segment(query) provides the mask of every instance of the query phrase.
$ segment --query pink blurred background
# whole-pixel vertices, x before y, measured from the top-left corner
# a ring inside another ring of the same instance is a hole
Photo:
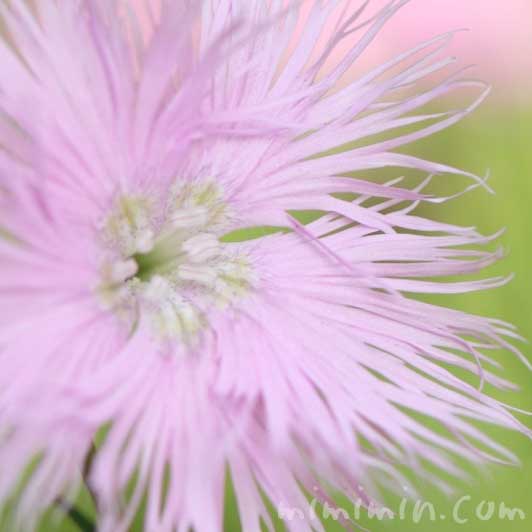
[[[508,99],[530,99],[532,87],[532,0],[412,0],[395,15],[372,45],[365,57],[365,61],[379,61],[434,35],[456,29],[465,28],[469,30],[456,35],[451,46],[452,53],[458,57],[461,64],[473,63],[479,66],[474,70],[475,74],[494,86],[493,97]],[[387,0],[373,0],[370,4],[371,9],[387,4]]]
[[[461,65],[475,64],[474,75],[493,85],[493,97],[497,99],[527,101],[532,89],[532,0],[410,0],[392,19],[363,55],[355,70],[371,67],[396,54],[438,34],[459,29],[469,29],[456,35],[449,51],[457,56]],[[145,29],[149,27],[148,10],[156,12],[161,0],[131,0],[132,5],[146,22]],[[338,10],[349,9],[354,11],[362,4],[362,0],[340,0]],[[373,14],[391,0],[371,0],[367,9],[367,14]],[[316,0],[302,0],[304,13]],[[345,42],[343,47],[350,46],[350,42]]]

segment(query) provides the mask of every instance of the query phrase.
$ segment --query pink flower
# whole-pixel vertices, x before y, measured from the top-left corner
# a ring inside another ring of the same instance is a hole
[[[403,464],[447,490],[447,486],[421,464],[427,460],[446,472],[462,476],[452,454],[480,463],[488,459],[515,462],[514,456],[467,421],[478,420],[529,433],[504,406],[482,392],[483,382],[511,390],[513,385],[484,367],[495,364],[484,351],[502,347],[522,357],[507,340],[518,336],[507,324],[415,301],[407,293],[453,293],[499,286],[505,279],[445,283],[427,279],[478,272],[501,255],[477,248],[492,241],[470,229],[431,221],[411,213],[419,202],[445,202],[422,191],[429,180],[410,190],[397,178],[377,183],[349,173],[379,168],[386,177],[394,167],[467,176],[475,187],[485,183],[472,174],[395,152],[397,148],[455,123],[480,103],[486,92],[482,85],[452,76],[426,92],[404,95],[403,90],[451,63],[436,57],[450,37],[435,38],[338,90],[342,76],[403,1],[394,2],[365,24],[362,11],[335,12],[336,2],[314,3],[304,33],[293,40],[299,10],[282,8],[282,2],[206,0],[197,11],[186,2],[167,1],[144,27],[122,1],[37,2],[37,17],[19,0],[0,7],[12,40],[0,43],[2,120],[0,130],[1,254],[0,499],[11,495],[27,465],[34,459],[33,471],[19,499],[14,522],[31,531],[45,507],[70,505],[83,481],[88,484],[97,504],[101,532],[126,531],[146,496],[145,530],[160,532],[192,528],[206,532],[221,530],[225,472],[231,472],[244,530],[260,531],[260,520],[270,523],[262,494],[280,507],[306,505],[302,487],[324,502],[336,488],[353,498],[375,495],[390,483],[400,490],[406,484],[399,471]],[[411,114],[440,96],[465,87],[481,88],[479,98],[462,112]],[[321,72],[331,52],[356,26],[360,39],[333,71]],[[313,46],[331,18],[343,21],[313,61]],[[441,362],[479,375],[479,389],[459,380]],[[406,410],[439,420],[450,436],[431,431]],[[254,226],[259,239],[241,242],[227,236],[232,230]],[[324,216],[303,226],[290,211],[318,209]],[[318,522],[308,520],[286,523],[291,530],[321,529]],[[284,232],[268,236],[264,225],[277,226]]]

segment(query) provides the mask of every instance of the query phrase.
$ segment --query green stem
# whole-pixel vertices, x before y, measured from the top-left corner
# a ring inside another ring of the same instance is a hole
[[[96,530],[95,524],[82,512],[75,506],[68,503],[61,499],[57,501],[57,503],[77,526],[82,532],[95,532]]]
[[[58,498],[55,503],[68,515],[72,522],[76,524],[80,531],[85,532],[95,532],[96,528],[95,523],[73,504],[70,503],[61,498]],[[96,448],[93,444],[86,457],[83,467],[83,477],[85,481],[85,484],[95,506],[97,507],[96,495],[89,484],[88,479],[96,453]]]

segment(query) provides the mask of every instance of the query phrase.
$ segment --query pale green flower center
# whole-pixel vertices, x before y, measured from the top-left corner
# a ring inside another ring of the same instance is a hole
[[[252,271],[245,257],[232,253],[229,245],[220,243],[219,236],[228,216],[227,208],[217,187],[213,183],[190,184],[180,183],[175,185],[165,202],[143,195],[120,196],[103,226],[102,237],[106,246],[115,256],[104,264],[101,283],[98,290],[102,304],[133,324],[137,321],[140,312],[147,312],[155,333],[163,339],[178,339],[188,343],[194,340],[199,332],[206,324],[206,309],[213,306],[224,307],[248,291],[252,278]]]

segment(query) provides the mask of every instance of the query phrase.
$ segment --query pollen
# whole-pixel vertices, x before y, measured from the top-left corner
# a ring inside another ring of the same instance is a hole
[[[224,308],[248,292],[252,284],[253,272],[247,258],[232,249],[231,245],[220,241],[229,211],[217,186],[211,183],[191,183],[177,182],[164,199],[142,195],[121,196],[117,199],[102,227],[102,242],[108,252],[102,268],[102,279],[98,289],[98,296],[103,306],[135,326],[141,314],[148,319],[154,335],[164,340],[175,340],[190,344],[196,342],[201,332],[208,324],[206,316],[211,307]]]

